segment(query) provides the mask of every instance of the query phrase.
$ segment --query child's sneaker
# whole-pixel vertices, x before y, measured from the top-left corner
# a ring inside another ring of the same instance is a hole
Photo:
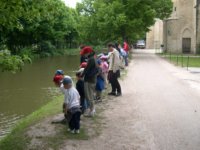
[[[84,115],[85,115],[89,114],[90,110],[88,109],[86,109]]]
[[[94,116],[96,112],[94,108],[93,111],[91,111],[84,115],[86,117],[94,117]]]
[[[75,131],[73,130],[69,131],[73,134],[75,134]]]
[[[91,117],[91,112],[89,112],[85,114],[84,117]]]
[[[78,134],[80,133],[80,130],[75,130],[75,133]]]
[[[96,110],[94,108],[93,111],[90,112],[90,117],[94,117],[95,113],[96,115]]]
[[[72,129],[68,128],[67,131],[70,132],[71,130]]]

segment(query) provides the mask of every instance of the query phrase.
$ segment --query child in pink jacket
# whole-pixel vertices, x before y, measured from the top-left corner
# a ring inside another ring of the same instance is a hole
[[[101,65],[103,75],[104,79],[105,86],[104,86],[106,90],[108,82],[107,80],[109,68],[109,66],[107,62],[107,56],[103,56],[100,58],[102,62]]]

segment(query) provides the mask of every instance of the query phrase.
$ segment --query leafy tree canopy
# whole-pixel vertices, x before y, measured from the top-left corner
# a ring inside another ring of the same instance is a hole
[[[83,41],[95,42],[112,40],[121,39],[127,39],[132,40],[140,38],[148,31],[150,26],[154,24],[156,18],[164,19],[170,16],[172,9],[172,4],[171,0],[83,0],[83,2],[77,5],[77,10],[81,16],[81,20],[82,24],[79,30],[81,32],[80,36]]]
[[[84,0],[78,4],[76,9],[73,9],[66,6],[62,0],[1,0],[0,4],[0,68],[3,70],[15,71],[23,66],[24,62],[27,58],[31,58],[36,55],[44,57],[46,56],[53,55],[61,50],[65,48],[77,47],[79,43],[94,45],[101,45],[107,43],[108,41],[129,39],[129,41],[133,41],[144,36],[150,26],[154,24],[154,19],[158,18],[162,19],[170,16],[172,9],[172,4],[171,0]]]
[[[45,56],[52,55],[56,53],[57,49],[63,49],[68,47],[72,47],[73,42],[77,42],[75,41],[77,34],[77,20],[78,15],[75,10],[70,8],[65,5],[63,1],[59,0],[1,0],[0,3],[0,50],[7,50],[7,49],[11,52],[10,55],[6,54],[4,60],[9,60],[10,56],[11,60],[22,60],[23,53],[31,57],[36,54],[41,56]],[[3,70],[7,70],[5,66],[7,66],[8,70],[13,70],[5,64]],[[14,61],[9,61],[9,64],[15,66]],[[17,66],[22,66],[23,63],[19,63]],[[18,59],[13,59],[12,55],[17,55],[14,57]],[[18,68],[20,67],[13,67]]]

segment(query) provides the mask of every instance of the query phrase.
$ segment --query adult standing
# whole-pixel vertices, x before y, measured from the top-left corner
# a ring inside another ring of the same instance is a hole
[[[123,49],[125,50],[127,55],[126,55],[125,59],[125,63],[127,63],[124,65],[128,66],[128,58],[129,50],[129,46],[127,42],[128,41],[124,41]]]
[[[80,60],[80,65],[83,63],[87,63],[87,58],[85,56],[81,55]],[[87,46],[84,45],[80,45],[80,49],[82,50]],[[81,53],[81,52],[80,51],[80,53]]]
[[[96,84],[97,77],[98,71],[96,59],[94,57],[95,53],[92,49],[91,47],[85,46],[81,51],[81,56],[83,56],[88,59],[87,67],[85,68],[83,74],[82,72],[82,76],[84,76],[84,87],[86,100],[88,100],[90,108],[90,109],[87,115],[91,117],[94,116],[95,112],[94,101],[94,96]]]
[[[120,76],[120,55],[118,51],[118,50],[115,49],[115,45],[114,45],[110,43],[109,45],[108,43],[108,48],[110,52],[109,57],[109,71],[108,78],[111,84],[112,90],[109,94],[109,95],[120,96],[122,95],[120,83],[119,83],[118,79]]]
[[[120,49],[120,52],[125,61],[125,66],[128,66],[128,53],[124,50],[120,44],[118,44],[118,48]]]
[[[129,50],[129,46],[127,42],[128,41],[124,41],[123,49],[127,52],[128,55]]]

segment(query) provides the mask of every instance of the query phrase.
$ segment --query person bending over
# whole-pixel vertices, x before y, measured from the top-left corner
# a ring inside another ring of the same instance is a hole
[[[80,118],[81,114],[80,105],[80,96],[78,92],[73,86],[73,84],[72,79],[68,78],[64,78],[62,84],[63,82],[63,86],[66,90],[64,96],[65,94],[64,108],[64,112],[68,119],[68,127],[69,127],[68,131],[69,131],[74,134],[74,133],[79,134],[80,132]]]

